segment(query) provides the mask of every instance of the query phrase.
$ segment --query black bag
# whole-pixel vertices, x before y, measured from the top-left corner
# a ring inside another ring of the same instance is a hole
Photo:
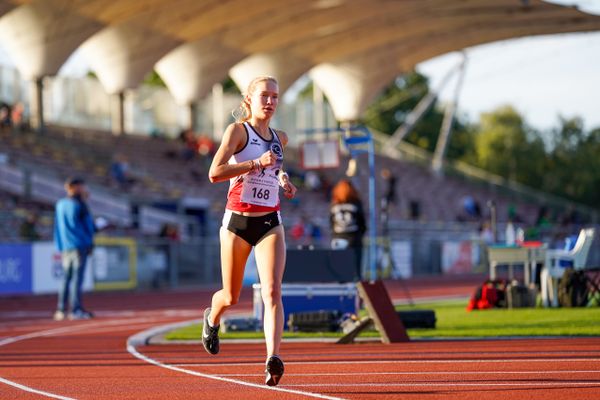
[[[536,292],[533,290],[524,285],[517,282],[514,282],[507,286],[506,295],[506,301],[508,308],[535,307]]]
[[[288,321],[288,326],[291,331],[312,332],[335,332],[339,330],[342,316],[340,312],[336,310],[320,310],[316,311],[302,312],[290,313]]]
[[[409,329],[416,328],[424,328],[435,329],[436,320],[435,311],[433,310],[408,310],[404,311],[398,311],[397,313],[401,320],[405,328]]]
[[[583,271],[576,271],[568,267],[564,272],[562,277],[559,282],[558,287],[558,296],[559,304],[564,307],[581,307],[587,305],[588,292],[587,283],[587,277]]]

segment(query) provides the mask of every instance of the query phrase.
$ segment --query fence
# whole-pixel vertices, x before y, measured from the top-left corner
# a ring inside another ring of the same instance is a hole
[[[98,238],[97,248],[90,262],[86,286],[87,290],[101,290],[121,288],[132,288],[147,289],[193,285],[217,285],[221,283],[219,238],[212,236],[195,238],[182,242],[159,238]],[[380,238],[377,257],[380,270],[393,278],[406,278],[416,275],[471,273],[487,273],[486,246],[477,236],[475,224],[424,224],[417,222],[403,222],[390,227],[390,240]],[[60,256],[51,242],[30,243],[0,243],[0,294],[23,293],[46,293],[56,291],[62,269],[60,265]],[[541,233],[551,248],[562,247],[565,235],[576,233],[580,227],[571,226],[547,230]],[[600,266],[600,240],[596,234],[586,265],[592,267]],[[247,266],[244,282],[250,284],[257,281],[255,266],[252,257]],[[328,242],[324,239],[319,246],[326,247]],[[296,247],[292,242],[288,242],[288,248]],[[599,233],[600,226],[594,226]]]

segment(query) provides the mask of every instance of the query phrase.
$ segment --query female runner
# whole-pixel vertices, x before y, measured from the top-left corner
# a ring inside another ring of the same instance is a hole
[[[220,318],[228,307],[237,303],[240,295],[246,261],[253,246],[261,285],[261,294],[264,305],[264,315],[263,322],[267,353],[266,370],[266,385],[276,386],[284,372],[284,365],[279,356],[280,345],[284,323],[284,316],[281,297],[281,286],[285,263],[286,249],[284,231],[280,214],[279,185],[283,188],[285,196],[290,199],[295,196],[296,188],[290,181],[288,175],[282,170],[283,150],[288,141],[286,133],[268,127],[278,105],[278,83],[274,77],[260,76],[251,81],[235,116],[237,122],[228,126],[210,167],[209,176],[211,182],[231,181],[220,235],[223,288],[213,295],[211,307],[205,310],[202,339],[206,351],[213,355],[219,352],[219,330]]]

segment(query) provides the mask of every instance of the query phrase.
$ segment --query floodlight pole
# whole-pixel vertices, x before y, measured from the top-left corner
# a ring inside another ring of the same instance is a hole
[[[375,170],[374,141],[369,130],[365,127],[363,127],[369,138],[368,145],[369,180],[369,204],[370,208],[369,213],[370,220],[369,239],[370,237],[369,246],[369,257],[370,277],[371,281],[375,281],[377,277],[376,240],[377,229],[376,208],[375,174]]]
[[[466,53],[463,52],[463,60],[459,67],[459,74],[452,102],[448,104],[445,111],[443,120],[433,157],[432,164],[432,170],[437,174],[441,174],[445,155],[452,129],[453,122],[456,111],[460,93],[464,79],[466,63],[467,61]]]

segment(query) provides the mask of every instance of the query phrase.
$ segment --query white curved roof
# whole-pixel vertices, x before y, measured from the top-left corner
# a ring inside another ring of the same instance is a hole
[[[600,17],[536,0],[285,0],[274,2],[253,0],[0,0],[0,39],[23,75],[31,79],[54,74],[77,48],[82,47],[87,58],[107,91],[112,94],[138,86],[145,75],[155,67],[178,102],[186,104],[204,96],[213,84],[222,80],[229,72],[242,89],[252,76],[266,74],[278,76],[283,91],[302,74],[312,69],[311,75],[326,93],[339,119],[356,119],[380,89],[393,78],[422,61],[440,54],[470,46],[509,38],[552,33],[591,31],[600,29]]]

